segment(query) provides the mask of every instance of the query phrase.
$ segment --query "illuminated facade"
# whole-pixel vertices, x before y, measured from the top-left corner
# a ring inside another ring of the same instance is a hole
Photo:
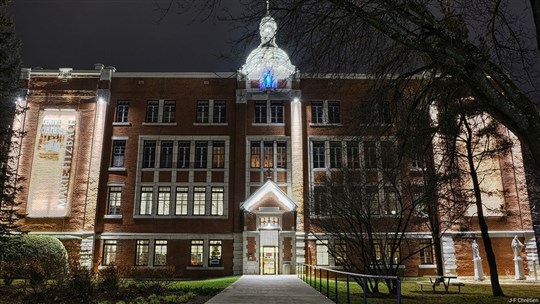
[[[25,177],[22,208],[29,216],[23,220],[24,228],[34,233],[54,235],[65,243],[71,256],[95,268],[111,265],[139,267],[173,267],[176,276],[195,277],[241,274],[280,274],[294,271],[296,263],[306,262],[338,267],[339,262],[332,260],[325,248],[336,245],[332,239],[317,241],[310,233],[310,218],[322,215],[324,207],[310,202],[319,178],[343,166],[368,168],[391,150],[389,139],[372,137],[357,141],[342,136],[353,111],[372,85],[372,80],[360,77],[340,79],[306,77],[298,73],[286,53],[275,44],[276,23],[269,15],[260,23],[261,43],[247,58],[246,62],[237,73],[123,73],[99,64],[92,70],[22,70],[28,93],[24,101],[29,111],[17,118],[28,135],[23,140],[19,165],[19,173]],[[501,273],[513,267],[510,242],[517,233],[528,246],[528,258],[532,259],[536,252],[520,150],[517,145],[511,154],[498,162],[500,174],[493,177],[506,195],[494,204],[505,205],[505,216],[491,216],[489,223]],[[446,272],[472,276],[470,239],[462,239],[463,231],[450,231],[443,236],[444,262]],[[422,275],[435,272],[433,253],[423,251],[405,264],[403,275]],[[380,216],[391,216],[397,211],[389,204],[381,205]],[[417,234],[430,241],[429,232],[418,231]],[[477,228],[472,224],[470,234],[478,236]],[[382,188],[379,197],[391,198]],[[420,165],[411,161],[411,172]],[[511,165],[513,171],[503,170]]]

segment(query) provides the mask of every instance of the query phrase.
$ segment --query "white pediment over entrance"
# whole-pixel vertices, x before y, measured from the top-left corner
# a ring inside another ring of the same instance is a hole
[[[297,205],[293,199],[288,195],[272,181],[268,181],[243,202],[241,208],[246,211],[256,213],[272,209],[276,212],[282,213],[296,211]]]

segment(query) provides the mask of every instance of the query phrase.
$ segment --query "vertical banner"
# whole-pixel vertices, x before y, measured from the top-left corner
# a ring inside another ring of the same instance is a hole
[[[29,217],[62,217],[68,215],[68,209],[70,198],[70,187],[72,183],[72,174],[75,166],[74,157],[76,144],[75,137],[77,118],[77,112],[70,110],[51,110],[47,109],[41,113],[36,136],[36,142],[34,150],[30,180],[27,210]]]

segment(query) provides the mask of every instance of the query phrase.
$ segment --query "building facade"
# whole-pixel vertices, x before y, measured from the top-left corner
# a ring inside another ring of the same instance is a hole
[[[393,151],[391,138],[373,134],[362,139],[347,137],[347,128],[359,103],[369,92],[374,80],[358,76],[339,79],[301,75],[275,42],[277,24],[267,15],[260,23],[261,43],[247,58],[246,64],[233,73],[123,73],[97,63],[94,70],[23,70],[22,77],[26,84],[24,103],[28,110],[16,119],[16,125],[28,133],[22,140],[18,173],[26,178],[21,196],[24,228],[32,233],[53,235],[64,242],[71,257],[95,269],[112,265],[148,268],[170,267],[176,276],[202,277],[238,274],[277,274],[293,272],[297,263],[339,266],[328,254],[327,247],[336,245],[333,239],[316,238],[309,220],[322,215],[324,207],[312,200],[319,180],[341,167],[373,168]],[[496,174],[490,176],[496,189],[506,194],[489,202],[505,212],[488,217],[500,274],[513,269],[511,239],[517,234],[527,246],[527,261],[537,258],[520,147],[516,142],[511,154],[498,158]],[[470,245],[473,237],[480,237],[478,228],[471,219],[469,224],[447,231],[442,237],[444,271],[460,275],[473,275]],[[431,249],[423,250],[404,264],[403,274],[412,276],[434,273],[436,262]],[[378,193],[381,203],[377,212],[382,217],[390,217],[398,211],[387,201],[392,199],[389,191],[382,189]],[[429,231],[414,231],[417,237],[431,240]],[[412,174],[420,165],[412,160],[408,165]]]

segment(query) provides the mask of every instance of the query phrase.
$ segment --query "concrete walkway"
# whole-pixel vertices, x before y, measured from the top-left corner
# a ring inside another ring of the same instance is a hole
[[[321,304],[333,302],[305,283],[295,275],[243,275],[240,279],[211,299],[207,303],[212,304],[263,303],[267,304],[294,303],[314,303]]]

